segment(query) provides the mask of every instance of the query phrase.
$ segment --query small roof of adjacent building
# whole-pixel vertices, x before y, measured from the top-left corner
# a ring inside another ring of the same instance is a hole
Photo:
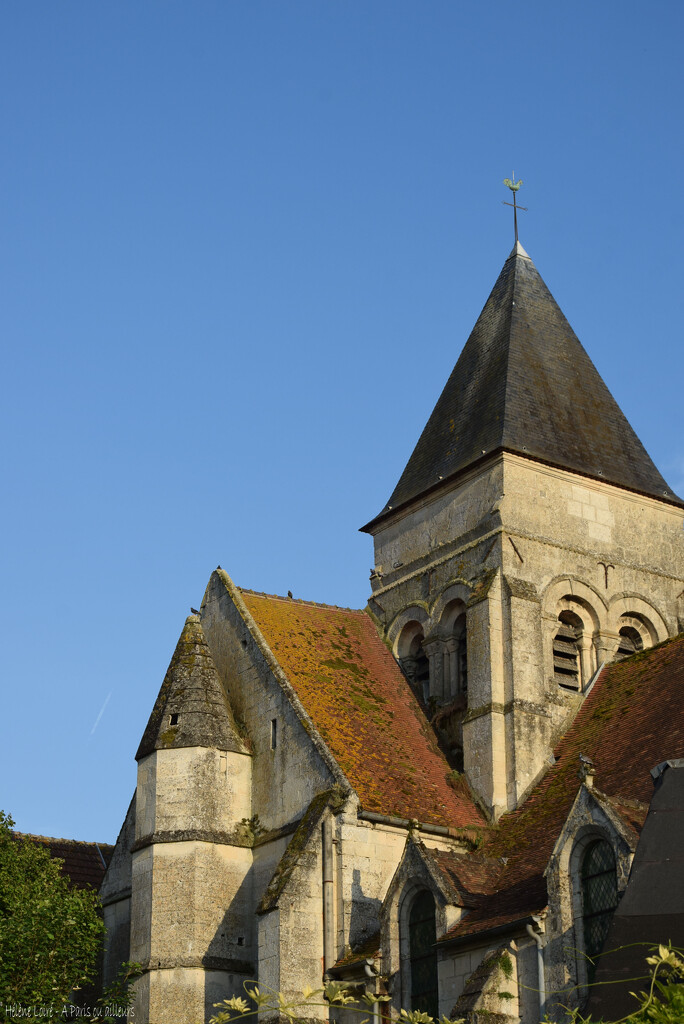
[[[359,797],[364,810],[453,827],[481,826],[485,820],[462,782],[455,780],[421,707],[388,648],[383,644],[368,613],[279,597],[242,590],[241,597],[315,727]]]
[[[660,474],[601,377],[525,250],[517,242],[502,270],[386,508],[363,530],[369,530],[393,512],[495,454],[507,451],[670,502],[682,504]]]
[[[36,843],[46,848],[52,857],[63,860],[61,871],[77,888],[99,888],[115,846],[105,843],[87,842],[14,832],[15,837]]]

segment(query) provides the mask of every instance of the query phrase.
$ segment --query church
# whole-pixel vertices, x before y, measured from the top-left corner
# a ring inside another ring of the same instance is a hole
[[[582,1005],[632,864],[654,789],[651,770],[675,773],[684,754],[684,506],[659,473],[523,248],[517,240],[388,502],[363,528],[374,540],[368,607],[355,610],[244,590],[220,567],[211,575],[199,611],[187,617],[137,751],[138,784],[101,887],[107,933],[105,981],[126,958],[142,963],[133,1019],[151,1024],[195,1024],[208,1020],[214,1003],[242,991],[247,979],[291,996],[335,978],[371,996],[389,995],[391,1006],[502,1024],[534,1024],[561,1006]]]

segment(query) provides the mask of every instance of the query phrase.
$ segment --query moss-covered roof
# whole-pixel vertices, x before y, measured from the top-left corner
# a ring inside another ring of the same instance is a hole
[[[303,852],[329,804],[337,798],[338,794],[332,789],[316,795],[305,812],[283,854],[257,908],[257,913],[261,914],[276,908],[279,900],[286,888]]]
[[[371,936],[364,939],[354,948],[348,949],[344,954],[335,964],[333,970],[345,968],[370,960],[375,960],[379,959],[381,952],[381,935],[380,931],[376,931]]]
[[[416,699],[389,650],[380,639],[371,618],[364,612],[242,591],[242,599],[315,726],[358,795],[364,810],[446,826],[482,825],[483,816],[464,789],[452,786],[450,768]]]
[[[445,936],[445,940],[485,930],[543,909],[548,904],[544,871],[580,786],[580,753],[595,762],[595,785],[632,829],[639,831],[653,792],[650,769],[665,759],[684,757],[684,633],[655,647],[610,665],[602,671],[572,725],[555,751],[556,760],[519,810],[502,818],[497,828],[492,830],[480,853],[492,861],[506,857],[504,869],[493,885],[484,884],[475,908]],[[459,886],[459,873],[469,871],[462,858],[453,858],[450,865]]]

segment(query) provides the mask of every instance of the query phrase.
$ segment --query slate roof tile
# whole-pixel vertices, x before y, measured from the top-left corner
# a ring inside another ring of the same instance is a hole
[[[508,451],[677,504],[683,504],[662,477],[627,420],[524,249],[517,243],[503,268],[385,509],[363,529],[369,529],[394,511],[497,452]]]
[[[310,717],[358,795],[365,810],[447,826],[483,826],[483,816],[466,791],[449,785],[450,770],[419,704],[389,650],[380,639],[371,618],[365,612],[241,591],[241,597]]]

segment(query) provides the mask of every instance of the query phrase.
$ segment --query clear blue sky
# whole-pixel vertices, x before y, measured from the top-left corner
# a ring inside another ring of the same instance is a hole
[[[522,176],[521,240],[671,487],[684,488],[682,428],[683,6],[680,2],[406,2],[402,0],[191,0],[8,2],[0,10],[0,212],[3,362],[2,620],[5,624],[0,803],[26,832],[113,842],[136,783],[134,754],[182,625],[219,562],[241,586],[359,608],[368,597],[372,542],[356,530],[383,507],[513,243],[504,176]]]

